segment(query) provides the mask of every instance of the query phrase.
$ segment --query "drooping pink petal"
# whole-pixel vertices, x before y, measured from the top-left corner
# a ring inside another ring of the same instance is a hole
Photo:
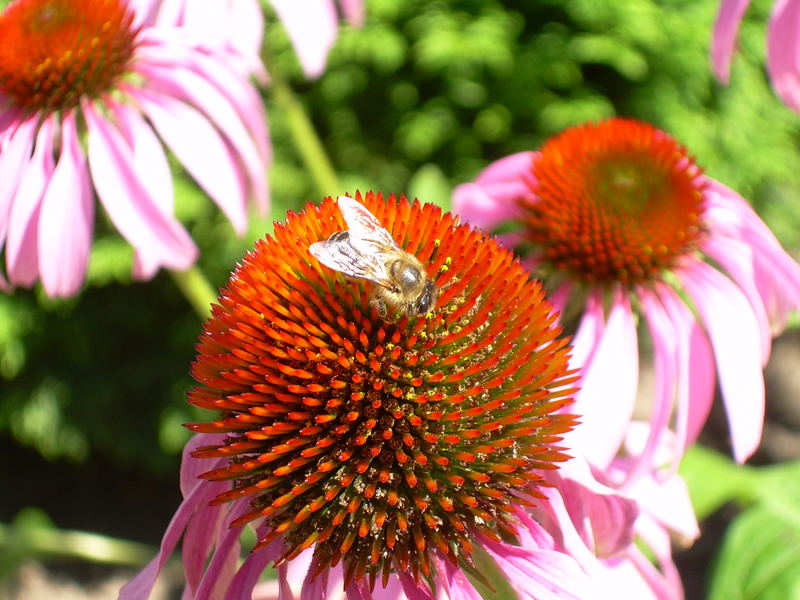
[[[76,294],[82,285],[87,267],[93,229],[94,213],[94,200],[85,156],[79,142],[74,111],[63,115],[61,129],[61,153],[43,197],[38,227],[38,249],[40,278],[49,297],[68,297]]]
[[[0,187],[0,250],[5,243],[12,204],[20,182],[21,177],[30,161],[38,122],[38,119],[26,119],[15,130],[4,137],[0,146],[0,179],[3,183]]]
[[[800,265],[785,252],[774,235],[743,198],[729,188],[718,182],[711,180],[706,195],[708,204],[707,213],[707,220],[711,227],[712,235],[743,242],[750,246],[752,251],[756,288],[766,309],[774,334],[781,332],[790,311],[800,309]]]
[[[225,528],[221,531],[215,547],[214,552],[203,573],[203,577],[194,596],[195,600],[208,600],[221,598],[230,587],[236,573],[240,551],[240,538],[242,534],[241,528]],[[251,510],[248,499],[236,501],[235,506],[227,507],[226,514],[232,520]],[[187,539],[186,543],[190,543]]]
[[[713,68],[719,80],[726,84],[729,82],[730,66],[740,22],[751,0],[723,0],[720,5],[713,32],[711,54]]]
[[[218,494],[226,490],[229,485],[225,482],[210,482],[199,479],[198,475],[219,465],[224,459],[199,460],[190,456],[194,451],[203,446],[212,444],[225,436],[208,434],[199,434],[192,437],[183,449],[180,475],[181,491],[184,499],[173,517],[164,534],[159,552],[143,570],[120,590],[119,600],[137,600],[148,597],[161,570],[169,558],[187,527],[198,514],[209,508],[208,503]],[[210,548],[210,541],[208,546],[203,548],[196,546],[188,553],[184,549],[184,568],[201,571],[206,562]],[[225,512],[228,507],[214,507],[218,510]]]
[[[737,461],[743,462],[755,451],[760,441],[764,415],[764,384],[761,369],[761,345],[757,321],[744,295],[734,283],[713,268],[697,260],[687,258],[687,267],[682,270],[679,275],[686,291],[692,299],[712,342],[723,399],[729,423],[734,456]]]
[[[563,478],[561,493],[565,500],[565,504],[572,520],[584,540],[598,558],[608,558],[619,554],[633,543],[633,524],[638,514],[636,503],[620,495],[614,494],[609,489],[607,493],[598,493],[589,489],[573,480]]]
[[[208,120],[194,108],[169,96],[139,89],[137,96],[140,105],[160,136],[191,175],[218,205],[229,219],[237,233],[243,234],[247,226],[246,203],[246,191],[239,167],[229,147]]]
[[[715,370],[713,354],[708,338],[692,313],[673,289],[664,284],[656,284],[656,292],[678,334],[678,378],[676,428],[676,435],[672,468],[677,469],[679,459],[687,447],[695,441],[708,417],[714,397],[715,381]]]
[[[591,362],[602,338],[605,327],[605,317],[602,298],[599,290],[592,290],[588,294],[580,323],[572,341],[573,348],[570,361],[571,368],[587,368]]]
[[[800,113],[800,40],[800,3],[796,0],[775,0],[768,28],[767,43],[767,67],[775,90],[786,105]]]
[[[201,583],[207,570],[208,558],[216,544],[219,537],[229,531],[228,525],[234,518],[231,505],[219,506],[206,505],[198,508],[195,516],[188,524],[183,535],[182,551],[186,588],[194,595]]]
[[[488,231],[502,223],[519,215],[520,209],[516,202],[517,199],[530,194],[528,182],[531,178],[532,162],[537,153],[531,152],[521,152],[501,159],[491,164],[478,175],[474,182],[460,185],[455,188],[452,198],[453,210],[460,215],[464,221]]]
[[[6,252],[6,263],[9,282],[30,287],[39,275],[38,258],[38,236],[41,202],[54,169],[53,140],[55,133],[55,118],[52,114],[42,122],[36,135],[36,140],[32,156],[19,177],[19,184],[9,213]]]
[[[149,195],[164,214],[172,214],[174,209],[174,192],[172,175],[167,158],[162,145],[150,126],[134,108],[127,104],[109,100],[107,103],[112,111],[121,132],[132,152],[133,158],[132,167],[143,186],[147,188]]]
[[[671,321],[657,297],[647,288],[640,286],[636,289],[650,333],[653,345],[655,380],[653,399],[650,411],[649,433],[641,454],[636,458],[627,474],[627,480],[623,487],[634,481],[640,476],[655,467],[655,454],[661,443],[664,433],[668,431],[679,376],[678,355],[676,327]]]
[[[549,549],[531,548],[522,548],[503,543],[487,540],[482,543],[485,549],[495,561],[521,599],[532,600],[582,600],[591,597],[598,589],[570,554]]]
[[[197,250],[191,238],[181,224],[172,215],[165,215],[150,195],[148,190],[139,180],[133,168],[134,161],[131,150],[120,132],[98,115],[90,103],[86,102],[82,106],[88,129],[88,154],[90,170],[97,194],[114,225],[136,250],[162,265],[172,269],[183,270],[191,266],[196,259]]]
[[[302,3],[292,0],[271,0],[272,5],[282,22],[297,54],[300,62],[307,77],[314,78],[319,77],[324,70],[327,60],[327,55],[337,36],[338,30],[338,18],[333,0],[307,0]]]
[[[564,436],[568,446],[573,451],[587,457],[593,464],[603,467],[608,465],[622,443],[635,405],[638,382],[638,347],[636,327],[629,300],[619,288],[614,294],[613,302],[605,329],[590,362],[582,368],[580,388],[570,412],[580,415],[582,423],[592,423],[591,427],[578,427]]]
[[[120,590],[119,600],[140,600],[148,597],[158,576],[169,557],[173,552],[184,530],[199,508],[205,505],[217,495],[226,489],[225,482],[210,482],[198,480],[197,484],[184,499],[169,524],[163,538],[159,552],[143,570]]]
[[[140,183],[146,188],[155,206],[168,218],[174,213],[174,191],[171,171],[162,145],[153,131],[137,111],[127,104],[114,101],[107,100],[108,107],[113,113],[120,130],[133,156],[131,167],[135,172]],[[147,280],[153,277],[161,265],[157,256],[137,251],[134,260],[133,277],[138,280]]]
[[[151,67],[141,66],[139,71],[150,78],[150,86],[154,88],[158,86],[161,90],[167,91],[170,96],[184,99],[190,104],[199,108],[214,122],[239,157],[248,177],[249,187],[257,206],[266,206],[268,202],[268,193],[265,166],[254,141],[236,110],[227,97],[216,88],[206,79],[187,69],[169,69],[155,66]]]
[[[451,562],[434,555],[433,559],[436,564],[436,569],[439,575],[437,579],[438,588],[437,600],[483,600],[482,596],[471,584],[462,570]]]
[[[208,81],[225,96],[236,109],[239,116],[244,122],[258,148],[262,161],[266,163],[270,163],[272,154],[269,141],[264,108],[261,98],[254,86],[250,85],[247,79],[237,75],[233,67],[226,64],[225,56],[208,56],[202,53],[190,51],[167,32],[148,30],[143,37],[151,42],[140,48],[139,54],[141,61],[137,65],[158,66],[170,69],[189,69]],[[164,52],[165,46],[170,52]]]
[[[755,272],[755,259],[753,255],[754,249],[744,240],[737,240],[721,236],[709,236],[703,243],[701,249],[724,268],[746,296],[759,327],[761,346],[761,363],[764,367],[769,360],[772,338],[768,315],[758,288]]]
[[[281,542],[277,540],[258,551],[250,553],[236,573],[226,594],[224,600],[236,600],[240,598],[247,598],[250,590],[253,600],[279,600],[280,588],[279,580],[274,579],[259,583],[261,576],[270,563],[277,559],[280,554]]]
[[[678,475],[673,473],[663,480],[658,480],[653,476],[639,478],[628,490],[628,494],[636,500],[643,513],[637,522],[637,531],[641,536],[643,532],[642,524],[649,518],[660,525],[647,524],[646,528],[654,533],[648,538],[648,545],[662,557],[668,557],[671,552],[669,535],[665,535],[665,528],[678,535],[687,546],[699,536],[700,531],[685,481]]]

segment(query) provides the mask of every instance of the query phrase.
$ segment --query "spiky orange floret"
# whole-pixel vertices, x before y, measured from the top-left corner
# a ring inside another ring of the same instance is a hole
[[[524,226],[530,241],[543,252],[544,264],[589,281],[634,283],[639,281],[658,278],[663,269],[672,268],[679,257],[694,249],[702,232],[703,192],[705,184],[700,171],[684,149],[672,137],[648,124],[629,119],[613,118],[596,124],[590,123],[571,128],[547,141],[534,160],[533,198],[522,200]]]
[[[11,3],[0,16],[0,91],[12,98],[18,107],[33,111],[52,111],[73,107],[84,97],[94,97],[111,90],[116,79],[123,74],[130,61],[135,48],[136,31],[132,26],[133,15],[122,0],[18,0]]]
[[[315,545],[318,570],[344,560],[346,579],[387,577],[392,569],[428,574],[430,552],[437,552],[456,562],[468,560],[472,537],[480,532],[495,538],[514,529],[511,507],[537,494],[538,469],[551,469],[566,457],[556,444],[573,424],[573,416],[555,413],[570,402],[575,375],[567,371],[568,349],[549,302],[512,253],[434,206],[370,193],[355,196],[381,221],[402,248],[418,257],[441,291],[433,314],[385,323],[370,305],[370,282],[350,280],[317,262],[308,252],[309,245],[347,227],[332,199],[289,216],[285,225],[276,224],[274,236],[261,240],[236,269],[201,337],[192,375],[202,384],[190,393],[191,404],[223,411],[219,421],[189,425],[194,432],[228,432],[225,445],[201,449],[196,457],[230,457],[229,466],[204,474],[209,479],[233,479],[233,488],[216,499],[219,503],[251,495],[253,511],[235,524],[266,516],[270,532],[259,544],[284,536],[284,561]]]

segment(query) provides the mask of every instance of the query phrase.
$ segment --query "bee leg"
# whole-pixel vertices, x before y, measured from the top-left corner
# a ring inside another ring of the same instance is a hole
[[[370,300],[370,305],[377,311],[378,315],[381,320],[387,321],[388,312],[388,308],[385,302],[379,297],[375,297]]]

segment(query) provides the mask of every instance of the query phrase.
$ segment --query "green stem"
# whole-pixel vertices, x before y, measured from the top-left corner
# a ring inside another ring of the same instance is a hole
[[[155,553],[155,549],[146,545],[87,532],[78,531],[60,530],[48,526],[34,527],[17,527],[0,523],[0,547],[9,548],[24,555],[47,555],[65,557],[101,563],[123,565],[138,567],[148,562]]]
[[[170,270],[169,272],[175,282],[183,294],[194,309],[201,319],[209,318],[211,305],[217,298],[217,292],[199,268],[195,265],[187,270],[183,271]]]
[[[324,196],[335,196],[341,190],[338,178],[320,139],[317,134],[301,103],[286,81],[274,72],[270,72],[272,95],[276,104],[283,113],[296,147],[304,164],[320,193]]]

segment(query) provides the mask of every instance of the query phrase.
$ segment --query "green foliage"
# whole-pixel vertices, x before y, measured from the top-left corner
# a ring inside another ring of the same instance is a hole
[[[709,600],[790,600],[800,598],[800,484],[800,461],[759,468],[737,465],[727,457],[702,447],[694,447],[687,454],[681,466],[681,473],[686,480],[698,519],[704,518],[729,501],[746,507],[734,520],[727,530],[712,573]]]

